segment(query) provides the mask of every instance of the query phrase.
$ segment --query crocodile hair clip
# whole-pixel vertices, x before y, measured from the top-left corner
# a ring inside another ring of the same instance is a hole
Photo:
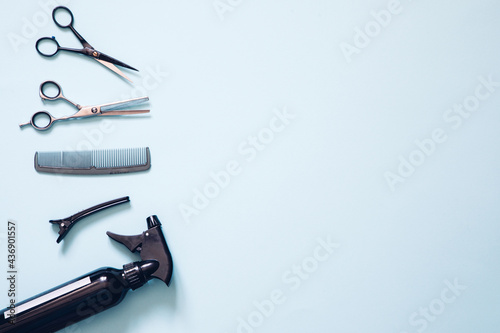
[[[111,207],[131,201],[128,196],[127,196],[105,202],[91,207],[68,217],[62,219],[54,220],[49,220],[50,223],[59,225],[59,236],[56,241],[60,243],[62,239],[66,236],[70,229],[74,226],[76,222],[90,215]]]

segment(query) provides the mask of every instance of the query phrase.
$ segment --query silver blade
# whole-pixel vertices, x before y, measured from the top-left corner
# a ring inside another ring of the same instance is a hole
[[[151,111],[149,110],[115,110],[111,111],[103,111],[102,116],[107,116],[124,115],[128,115],[139,114],[148,113]]]
[[[135,105],[144,103],[148,101],[149,101],[149,97],[138,97],[140,98],[135,98],[121,101],[103,104],[99,105],[100,108],[102,112],[105,112],[109,110],[115,110],[119,108],[126,108]]]
[[[133,83],[127,76],[114,65],[106,61],[100,59],[92,58],[94,59],[112,71],[121,76],[130,82]]]

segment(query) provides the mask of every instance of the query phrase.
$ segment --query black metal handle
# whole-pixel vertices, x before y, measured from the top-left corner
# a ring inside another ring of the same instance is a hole
[[[57,26],[61,27],[62,28],[68,28],[72,26],[73,24],[74,18],[72,12],[67,7],[63,6],[58,6],[53,9],[52,16],[53,20]],[[57,11],[63,11],[68,13],[69,14],[71,19],[69,23],[65,25],[66,24],[62,24],[57,21],[56,16]]]
[[[92,48],[92,47],[76,30],[73,25],[74,19],[73,15],[69,8],[68,8],[64,6],[59,6],[55,8],[54,9],[52,13],[52,17],[57,26],[61,28],[69,28],[79,40],[81,44],[85,47]],[[71,21],[67,24],[62,24],[56,20],[56,12],[58,11],[62,11],[66,12],[70,15]]]
[[[61,48],[55,37],[43,37],[39,39],[38,39],[35,46],[36,49],[39,54],[46,57],[51,57],[57,54],[58,52]],[[46,43],[44,44],[51,43],[55,43],[56,47],[54,51],[55,52],[43,52],[40,48],[41,43]]]

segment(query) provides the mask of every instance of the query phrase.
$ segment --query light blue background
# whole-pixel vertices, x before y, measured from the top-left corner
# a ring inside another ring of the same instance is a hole
[[[102,266],[118,267],[139,258],[106,237],[105,231],[132,235],[146,230],[145,217],[158,214],[174,259],[174,274],[170,288],[156,280],[128,295],[122,304],[76,326],[69,332],[238,332],[239,317],[256,325],[239,332],[498,332],[500,321],[499,153],[500,93],[498,86],[456,130],[443,117],[448,109],[474,95],[481,76],[500,83],[499,3],[495,1],[459,1],[401,0],[398,13],[348,62],[342,51],[342,43],[354,44],[355,30],[376,25],[371,11],[379,13],[392,2],[383,0],[331,1],[221,1],[232,9],[220,15],[211,1],[43,1],[3,2],[0,23],[2,117],[0,182],[0,271],[6,271],[6,232],[8,218],[18,222],[19,301]],[[152,170],[141,174],[83,177],[37,174],[33,168],[34,151],[72,150],[89,146],[95,149],[150,146],[152,155]],[[109,120],[107,134],[101,131],[102,119],[59,123],[47,134],[17,127],[39,109],[63,116],[74,110],[66,103],[41,103],[37,86],[49,79],[60,83],[67,98],[82,104],[104,103],[147,94],[150,98],[150,116]],[[56,3],[68,5],[74,13],[76,29],[97,49],[141,70],[138,74],[125,70],[134,82],[133,86],[92,60],[64,53],[50,60],[35,53],[34,44],[39,37],[55,35],[62,46],[80,47],[71,32],[57,28],[47,14]],[[232,160],[239,162],[241,173],[231,177],[230,183],[187,223],[180,210],[211,182],[211,172],[220,172]],[[404,182],[397,183],[392,191],[384,176],[388,172],[397,173],[401,155],[406,160],[419,149],[414,141],[429,139],[436,128],[444,131],[446,138]],[[47,221],[67,216],[98,203],[129,194],[132,202],[79,222],[61,244],[56,244],[57,230]],[[295,117],[250,163],[237,148],[268,127],[276,109],[285,109]],[[321,238],[340,244],[323,262],[312,259]],[[259,313],[255,302],[266,305],[274,292],[282,291],[281,301],[267,317]],[[304,263],[312,273],[291,283],[291,268]],[[7,281],[0,277],[0,301],[7,306]],[[445,281],[467,287],[454,295]],[[432,321],[418,312],[434,306]]]

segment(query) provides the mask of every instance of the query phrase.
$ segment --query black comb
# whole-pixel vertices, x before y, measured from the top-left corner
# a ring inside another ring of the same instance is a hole
[[[118,149],[96,150],[80,151],[38,152],[35,153],[34,162],[35,168],[38,172],[63,174],[86,175],[109,174],[114,174],[144,171],[150,169],[151,165],[151,160],[149,147],[143,148],[132,148]]]

